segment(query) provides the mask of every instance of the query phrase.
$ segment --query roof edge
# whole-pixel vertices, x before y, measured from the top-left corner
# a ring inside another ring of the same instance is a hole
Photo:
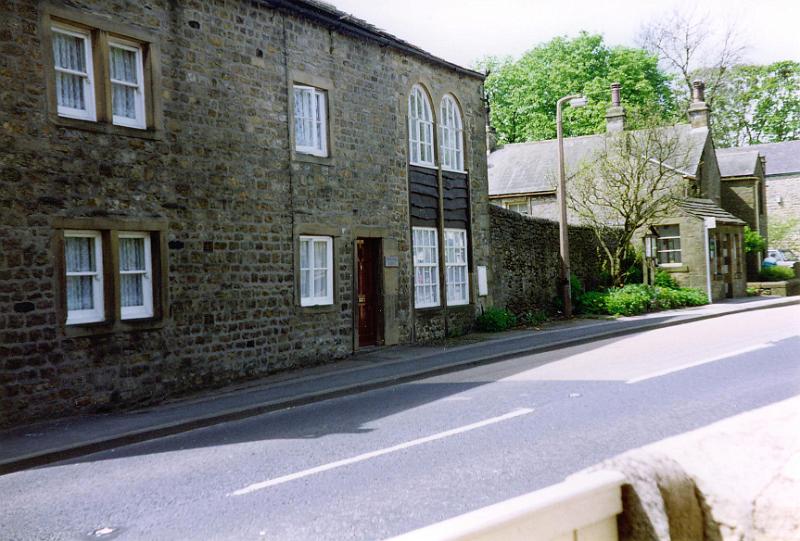
[[[486,78],[484,74],[458,65],[438,57],[387,32],[381,30],[345,12],[339,10],[334,7],[328,8],[319,3],[305,0],[262,0],[266,4],[275,8],[280,8],[293,12],[339,31],[356,36],[373,40],[383,46],[390,46],[398,50],[452,70],[462,75],[478,79],[482,81]]]

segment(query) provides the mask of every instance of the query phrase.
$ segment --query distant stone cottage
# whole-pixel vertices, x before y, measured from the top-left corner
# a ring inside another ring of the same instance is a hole
[[[475,269],[488,264],[488,214],[483,76],[438,58],[326,4],[309,0],[256,2],[228,0],[126,2],[78,0],[65,5],[21,1],[1,4],[0,29],[4,57],[0,77],[0,400],[2,425],[82,411],[156,401],[170,395],[342,357],[366,347],[426,340],[470,328],[479,303],[490,303],[489,297],[479,297]]]
[[[694,99],[688,111],[690,123],[661,128],[667,137],[675,139],[681,150],[679,163],[664,164],[675,168],[675,181],[686,183],[686,196],[677,207],[675,215],[661,218],[649,227],[659,235],[657,261],[659,269],[668,272],[682,285],[710,291],[713,299],[746,295],[746,276],[743,251],[743,220],[726,209],[720,187],[720,173],[709,124],[709,110],[704,101],[702,82],[695,85]],[[556,200],[557,170],[557,140],[549,140],[505,145],[491,153],[488,160],[489,176],[489,196],[492,203],[531,217],[558,220],[558,208]],[[618,87],[615,83],[612,87],[613,100],[607,114],[607,134],[564,138],[564,148],[567,177],[573,175],[582,167],[591,162],[606,145],[606,138],[625,129],[625,112],[618,99]],[[706,224],[714,222],[716,226],[708,232],[708,250],[704,240]],[[572,223],[580,223],[573,214],[569,219]]]

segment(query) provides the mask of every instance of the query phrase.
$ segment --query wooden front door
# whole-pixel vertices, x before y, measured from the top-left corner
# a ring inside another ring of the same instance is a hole
[[[358,329],[358,343],[359,347],[379,344],[383,311],[381,291],[380,269],[381,253],[381,240],[376,238],[358,238],[357,243],[357,307]]]

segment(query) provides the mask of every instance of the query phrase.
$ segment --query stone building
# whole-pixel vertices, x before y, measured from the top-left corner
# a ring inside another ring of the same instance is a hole
[[[782,238],[778,240],[768,239],[771,248],[792,250],[795,254],[800,253],[800,140],[775,143],[763,144],[724,150],[734,154],[747,153],[757,153],[764,159],[762,164],[765,189],[762,201],[766,206],[766,212],[769,217],[769,230],[780,231]],[[761,232],[766,237],[767,232]]]
[[[764,238],[768,238],[768,228],[764,158],[758,151],[747,148],[725,148],[716,151],[720,171],[721,183],[721,207],[740,218],[748,225],[751,230],[759,232]],[[760,262],[766,254],[762,253],[751,253],[746,255],[747,274],[751,279],[755,279],[760,267]]]
[[[689,123],[659,128],[656,136],[675,148],[671,155],[663,159],[651,156],[649,160],[674,171],[674,182],[684,184],[684,200],[678,205],[674,216],[661,218],[649,228],[659,236],[657,262],[660,269],[670,273],[682,285],[710,291],[713,299],[746,295],[746,278],[743,266],[743,220],[724,209],[719,167],[709,124],[710,111],[704,100],[704,85],[698,81],[695,85],[694,99],[688,110]],[[490,154],[488,162],[490,200],[496,205],[536,218],[559,219],[556,193],[558,165],[556,140],[506,145]],[[565,170],[568,179],[591,164],[607,149],[613,147],[612,138],[625,131],[626,112],[619,99],[619,84],[612,84],[612,102],[607,114],[607,134],[564,138]],[[706,254],[703,226],[712,222],[718,225],[708,232],[709,248]],[[579,218],[573,212],[568,219],[572,224],[580,224]],[[634,137],[646,138],[650,132],[639,130]]]
[[[9,425],[52,416],[156,401],[176,394],[339,358],[365,347],[427,340],[468,329],[483,298],[479,296],[475,270],[488,264],[488,212],[483,75],[449,63],[326,4],[308,0],[225,0],[169,1],[76,0],[68,3],[10,0],[0,4],[0,318],[0,424]]]

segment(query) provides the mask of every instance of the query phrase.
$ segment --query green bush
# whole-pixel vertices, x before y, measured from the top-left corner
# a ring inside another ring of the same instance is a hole
[[[477,317],[476,321],[478,329],[485,332],[498,332],[506,330],[516,325],[517,322],[514,314],[503,308],[493,308],[487,309]]]
[[[691,288],[677,288],[631,284],[620,288],[614,288],[607,292],[591,291],[581,296],[579,306],[582,313],[595,314],[608,314],[630,316],[652,311],[664,310],[689,306],[697,306],[707,304],[706,294],[699,290]]]
[[[660,270],[655,273],[654,281],[654,285],[659,287],[671,289],[679,289],[679,285],[671,275],[671,274],[666,272],[662,270]]]
[[[527,326],[534,326],[539,325],[549,319],[547,313],[542,310],[536,310],[523,313],[519,318],[521,323]]]
[[[616,315],[623,315],[627,316],[639,314],[646,312],[655,296],[652,287],[640,284],[630,284],[620,288],[616,288],[609,291],[606,302],[606,306],[609,313]]]
[[[744,249],[745,253],[749,253],[764,252],[766,248],[766,240],[761,236],[759,232],[752,230],[746,225],[744,228]]]
[[[771,267],[762,267],[759,273],[760,279],[764,281],[783,281],[795,278],[794,270],[790,267],[773,266]]]
[[[587,291],[581,295],[577,300],[577,309],[580,313],[589,314],[607,314],[608,310],[606,303],[608,293],[604,291]]]
[[[665,309],[682,307],[687,306],[700,306],[708,303],[707,297],[705,293],[697,289],[691,288],[670,289],[666,288],[657,288],[656,298],[654,304]]]

